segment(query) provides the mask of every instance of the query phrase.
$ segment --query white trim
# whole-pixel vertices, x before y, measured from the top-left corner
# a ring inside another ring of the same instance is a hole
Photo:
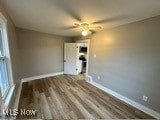
[[[10,88],[8,93],[5,99],[4,98],[4,103],[2,108],[5,109],[7,109],[8,108],[13,95],[15,89],[15,85]]]
[[[60,75],[64,74],[64,72],[58,72],[56,73],[46,74],[32,77],[27,78],[23,78],[21,81],[20,85],[19,85],[17,93],[15,102],[14,107],[16,109],[18,109],[19,102],[21,93],[22,87],[23,82],[26,82],[38,79],[49,77]]]
[[[79,40],[75,42],[78,43],[88,43],[88,47],[87,56],[87,60],[86,73],[86,78],[87,80],[89,66],[89,60],[90,46],[90,39],[86,39],[84,40]]]
[[[0,20],[1,22],[5,22],[6,24],[7,20],[1,12],[0,13]]]
[[[157,112],[149,108],[134,101],[116,92],[101,85],[97,83],[92,80],[90,80],[90,82],[87,80],[86,79],[87,82],[100,89],[113,96],[130,105],[148,114],[156,118],[156,119],[160,119],[160,113]],[[93,78],[91,77],[90,77],[91,79]]]
[[[21,82],[18,88],[18,89],[15,101],[14,108],[14,109],[18,109],[19,102],[22,88],[22,82]]]
[[[88,39],[88,47],[87,56],[87,60],[86,73],[86,78],[88,76],[89,64],[89,59],[90,47],[90,39]]]
[[[22,82],[26,82],[38,79],[49,77],[60,75],[64,74],[64,72],[56,72],[58,73],[53,73],[41,75],[32,77],[24,78],[20,81]]]
[[[88,43],[88,40],[90,39],[86,39],[84,40],[79,40],[75,42],[77,43]]]
[[[3,42],[5,47],[4,52],[5,58],[7,59],[5,59],[7,66],[7,75],[10,87],[11,86],[13,86],[14,85],[13,80],[12,65],[12,64],[11,60],[12,62],[11,58],[9,44],[8,34],[7,25],[7,20],[0,11],[0,20],[1,26],[2,30],[1,28],[3,34],[2,35],[3,38],[1,39],[5,40]]]

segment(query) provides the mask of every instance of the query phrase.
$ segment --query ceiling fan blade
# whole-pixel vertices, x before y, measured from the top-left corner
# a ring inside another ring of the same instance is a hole
[[[78,27],[80,27],[80,24],[75,23],[74,25]]]
[[[97,31],[93,30],[88,30],[92,33],[90,34],[93,34]]]
[[[78,28],[78,26],[71,26],[67,27],[63,27],[60,29],[64,30],[67,30],[74,29]]]
[[[121,20],[128,18],[127,16],[116,16],[118,17],[114,17],[106,19],[99,20],[95,22],[91,23],[94,24],[102,24],[111,22],[115,22]]]
[[[53,4],[57,4],[55,5],[57,6],[69,15],[78,21],[81,22],[82,20],[79,15],[74,11],[77,11],[73,9],[72,6],[70,6],[66,1],[68,0],[53,0]]]
[[[102,27],[100,26],[94,26],[96,27],[92,26],[94,27],[88,27],[91,29],[102,29]]]

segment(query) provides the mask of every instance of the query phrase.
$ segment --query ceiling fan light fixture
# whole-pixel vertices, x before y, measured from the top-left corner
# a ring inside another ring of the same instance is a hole
[[[88,35],[88,31],[87,30],[83,30],[81,34],[84,36],[87,36]]]

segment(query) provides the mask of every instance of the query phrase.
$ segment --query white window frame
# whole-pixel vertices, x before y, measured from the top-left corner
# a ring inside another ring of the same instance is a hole
[[[3,43],[5,47],[4,51],[6,64],[7,74],[9,87],[7,91],[6,91],[2,97],[2,100],[5,105],[6,100],[7,102],[8,95],[9,95],[11,90],[13,91],[14,86],[15,88],[13,81],[12,66],[10,54],[9,43],[8,39],[7,26],[7,20],[2,14],[1,12],[0,14],[0,22],[1,26],[0,26],[2,29],[1,28],[2,34],[2,39],[4,40]],[[6,107],[6,105],[3,106]]]

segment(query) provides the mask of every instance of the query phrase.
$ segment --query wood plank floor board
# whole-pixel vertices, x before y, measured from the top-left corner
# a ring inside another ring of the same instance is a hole
[[[129,114],[134,112],[134,109],[131,108],[133,107],[127,106],[122,102],[122,104],[119,100],[115,99],[114,98],[113,96],[109,95],[106,96],[106,93],[96,88],[96,89],[91,86],[92,85],[80,84],[82,86],[86,89],[87,89],[91,92],[89,93],[97,93],[92,95],[95,97],[93,98],[98,97],[100,99],[104,101],[109,101],[104,103],[108,104],[107,103],[109,104],[107,105],[112,105],[112,108],[114,108],[114,107],[120,111],[124,111],[122,113],[124,112],[128,117],[129,115],[129,118],[136,118],[133,116],[136,116],[136,114],[132,115],[133,114]],[[128,112],[129,111],[131,112]]]
[[[110,105],[112,109],[116,108],[114,109],[117,110],[121,113],[123,113],[121,114],[125,113],[124,116],[129,116],[131,118],[136,118],[134,116],[127,112],[129,108],[127,110],[124,108],[125,109],[121,108],[125,106],[123,106],[121,107],[119,102],[118,106],[117,104],[113,104],[112,101],[114,100],[109,98],[112,96],[107,95],[109,96],[106,96],[103,94],[97,91],[97,89],[93,89],[88,86],[87,87],[86,89],[90,90],[91,95],[92,93],[93,98],[96,98],[100,100],[101,102],[99,103],[105,102],[103,103],[107,103],[106,104],[107,109]],[[124,117],[127,118],[129,117]],[[111,103],[110,101],[111,99]],[[97,94],[94,94],[95,93]],[[109,102],[106,102],[107,101]],[[121,112],[122,111],[124,112]]]
[[[77,97],[79,94],[78,93],[81,93],[82,96],[78,96],[80,97],[82,97],[83,101],[84,101],[89,104],[87,105],[92,108],[94,111],[95,109],[97,113],[100,114],[101,117],[104,113],[105,114],[109,116],[111,117],[109,118],[117,118],[118,115],[111,107],[107,106],[103,106],[100,101],[96,100],[95,97],[90,96],[92,95],[87,95],[82,91],[79,89],[78,88],[76,92],[74,88],[74,92],[78,94],[77,95]],[[107,117],[102,117],[105,118]]]
[[[118,113],[116,111],[112,110],[113,108],[114,107],[109,105],[111,104],[104,104],[104,103],[108,103],[106,102],[102,103],[104,102],[102,101],[101,101],[100,97],[97,96],[97,94],[92,94],[92,92],[87,92],[87,90],[85,90],[85,89],[80,86],[82,85],[77,85],[83,89],[79,89],[78,91],[82,93],[80,94],[84,94],[82,95],[84,96],[90,100],[91,101],[95,103],[95,104],[99,104],[96,106],[104,106],[109,109],[109,111],[113,112],[111,113],[117,115],[118,117]],[[90,95],[85,95],[85,93],[89,94]],[[94,98],[94,99],[93,100],[93,98]],[[98,101],[98,102],[97,103],[97,101]],[[115,110],[116,110],[116,109],[115,108]],[[122,117],[122,116],[121,115],[121,117]]]
[[[19,109],[33,109],[37,110],[38,113],[36,118],[43,119],[122,119],[126,118],[131,119],[138,119],[143,118],[148,119],[152,119],[154,118],[121,101],[112,96],[97,88],[84,81],[84,76],[59,75],[61,76],[50,77],[36,80],[24,83],[23,82],[21,95],[19,105]],[[18,116],[18,118],[31,118],[33,117],[25,116]]]

